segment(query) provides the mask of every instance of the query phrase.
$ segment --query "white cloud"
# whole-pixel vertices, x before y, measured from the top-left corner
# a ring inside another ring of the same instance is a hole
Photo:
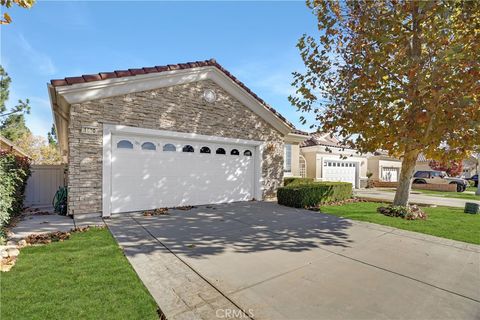
[[[30,64],[36,68],[38,72],[44,75],[52,75],[56,72],[56,68],[51,58],[46,54],[39,51],[33,47],[29,41],[25,38],[23,34],[19,34],[19,42],[18,42],[24,56],[26,56]]]

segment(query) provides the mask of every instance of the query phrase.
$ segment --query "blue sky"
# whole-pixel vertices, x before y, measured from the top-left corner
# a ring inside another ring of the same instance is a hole
[[[50,109],[46,84],[50,79],[115,70],[177,63],[214,58],[260,96],[300,128],[298,121],[300,114],[289,104],[287,97],[291,92],[292,71],[301,70],[303,65],[295,44],[303,33],[315,33],[315,20],[303,1],[281,2],[137,2],[133,1],[85,2],[67,2],[39,1],[31,10],[13,9],[8,11],[13,19],[12,24],[0,27],[1,43],[1,63],[12,78],[9,106],[19,99],[30,98],[32,109],[31,114],[27,116],[27,124],[34,134],[45,136],[53,121]]]

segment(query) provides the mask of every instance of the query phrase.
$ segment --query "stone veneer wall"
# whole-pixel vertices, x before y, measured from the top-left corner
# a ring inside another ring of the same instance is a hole
[[[271,126],[212,81],[207,80],[198,82],[85,102],[71,105],[69,129],[69,146],[68,197],[70,214],[99,213],[102,209],[102,123],[126,125],[136,127],[184,132],[193,132],[199,134],[265,141],[269,142],[263,154],[263,197],[274,196],[277,188],[283,181],[283,136]],[[204,101],[202,96],[205,89],[214,89],[217,95],[217,101],[211,104]],[[94,135],[81,133],[82,126],[94,126],[99,128],[98,133]]]

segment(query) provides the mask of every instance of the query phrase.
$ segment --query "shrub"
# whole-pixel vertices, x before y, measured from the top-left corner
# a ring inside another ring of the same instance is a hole
[[[352,197],[352,184],[344,182],[313,182],[315,183],[293,184],[279,188],[277,192],[277,199],[279,204],[292,207],[301,208],[317,207],[321,204],[329,202],[341,201]]]
[[[23,209],[23,202],[25,189],[27,180],[30,175],[30,160],[26,157],[17,156],[8,151],[0,150],[0,227],[2,231],[0,231],[0,239],[3,235],[3,229],[13,217],[20,214]]]
[[[292,184],[298,184],[313,183],[315,179],[311,178],[307,178],[291,177],[287,177],[285,178],[284,179],[284,186],[286,186]]]

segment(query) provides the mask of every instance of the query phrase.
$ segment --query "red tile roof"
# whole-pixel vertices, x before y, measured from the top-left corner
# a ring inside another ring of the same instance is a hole
[[[353,149],[348,146],[343,144],[335,137],[328,134],[322,133],[311,133],[309,138],[304,141],[300,144],[300,147],[321,146],[332,147],[334,147],[342,149]]]
[[[289,126],[295,130],[294,133],[301,134],[308,134],[302,131],[295,129],[294,125],[292,124],[277,111],[252,91],[244,84],[218,63],[214,58],[209,60],[199,61],[161,66],[147,67],[137,69],[119,70],[111,72],[104,72],[96,74],[84,75],[76,77],[67,77],[63,79],[55,79],[51,80],[51,85],[55,87],[64,86],[108,79],[134,76],[142,74],[157,73],[173,70],[188,69],[198,67],[212,66],[215,67],[221,71],[251,95],[264,106],[272,112]]]
[[[309,136],[309,133],[298,129],[294,129],[292,132],[292,133],[302,135]]]

